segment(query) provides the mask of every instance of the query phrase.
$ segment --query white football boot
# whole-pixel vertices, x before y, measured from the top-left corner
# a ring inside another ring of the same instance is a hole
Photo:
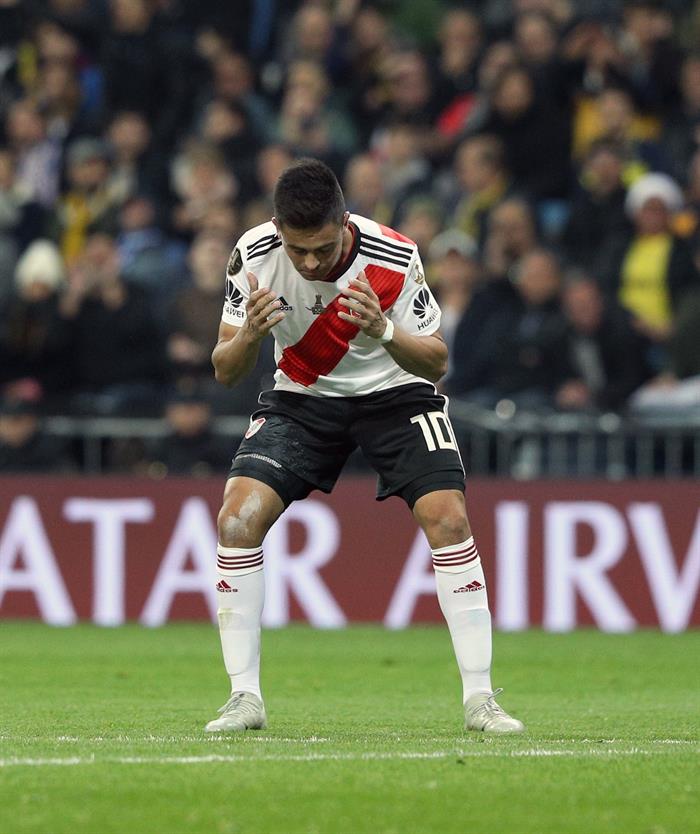
[[[519,720],[507,714],[494,699],[503,691],[500,687],[490,694],[485,692],[477,693],[469,697],[464,706],[465,712],[465,729],[494,733],[519,733],[525,730],[524,724]]]
[[[232,693],[229,699],[218,711],[221,715],[218,719],[211,720],[205,727],[205,732],[240,732],[250,729],[263,729],[266,725],[266,714],[263,702],[254,694],[242,691]]]

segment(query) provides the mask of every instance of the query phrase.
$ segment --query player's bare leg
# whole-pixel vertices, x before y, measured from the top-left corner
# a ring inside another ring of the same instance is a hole
[[[462,493],[456,490],[439,490],[423,496],[416,501],[413,510],[414,516],[424,531],[431,548],[439,602],[450,632],[462,680],[466,728],[494,732],[521,732],[524,728],[522,722],[507,715],[495,701],[491,684],[490,671],[492,651],[491,622],[484,575],[480,559],[470,528]]]
[[[265,727],[266,717],[260,689],[260,624],[264,600],[264,584],[262,542],[268,530],[284,510],[284,504],[275,491],[265,484],[252,478],[234,477],[227,482],[223,504],[218,519],[218,546],[217,569],[219,580],[217,584],[218,618],[224,662],[231,681],[231,697],[220,710],[221,716],[206,725],[206,732],[228,732]]]

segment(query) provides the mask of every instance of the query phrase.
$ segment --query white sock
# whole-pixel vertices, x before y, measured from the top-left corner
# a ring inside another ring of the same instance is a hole
[[[447,547],[432,550],[433,564],[435,571],[438,600],[449,629],[463,684],[463,703],[475,692],[492,692],[490,673],[492,651],[491,622],[484,575],[479,555],[472,536],[466,541]]]
[[[217,572],[219,579],[217,585],[218,619],[224,663],[231,682],[231,691],[249,691],[261,698],[260,683],[260,626],[264,600],[263,548],[228,548],[218,545]]]

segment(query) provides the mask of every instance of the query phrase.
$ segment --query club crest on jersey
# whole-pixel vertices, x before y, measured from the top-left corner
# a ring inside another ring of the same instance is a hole
[[[254,420],[252,420],[245,434],[245,439],[249,438],[258,432],[261,427],[265,423],[266,419],[265,417],[261,417]]]
[[[438,310],[433,306],[431,296],[427,289],[421,289],[413,302],[413,312],[419,320],[418,329],[421,330],[431,324],[436,318],[438,314]]]
[[[322,303],[320,294],[316,294],[315,299],[316,297],[315,303],[310,307],[305,307],[314,315],[319,315],[325,312],[326,309]]]
[[[230,257],[227,266],[227,275],[232,276],[236,275],[240,270],[242,266],[242,257],[238,248],[235,248]]]

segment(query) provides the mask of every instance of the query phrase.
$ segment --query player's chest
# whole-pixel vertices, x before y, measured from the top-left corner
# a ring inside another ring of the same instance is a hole
[[[342,289],[347,286],[347,280],[337,283],[311,282],[287,271],[279,270],[271,273],[268,285],[275,293],[277,298],[281,303],[281,309],[285,314],[285,319],[274,329],[294,334],[304,332],[314,325],[320,327],[322,322],[324,329],[332,329],[334,324],[341,321],[338,316],[338,311],[343,309],[339,302],[342,295]]]

